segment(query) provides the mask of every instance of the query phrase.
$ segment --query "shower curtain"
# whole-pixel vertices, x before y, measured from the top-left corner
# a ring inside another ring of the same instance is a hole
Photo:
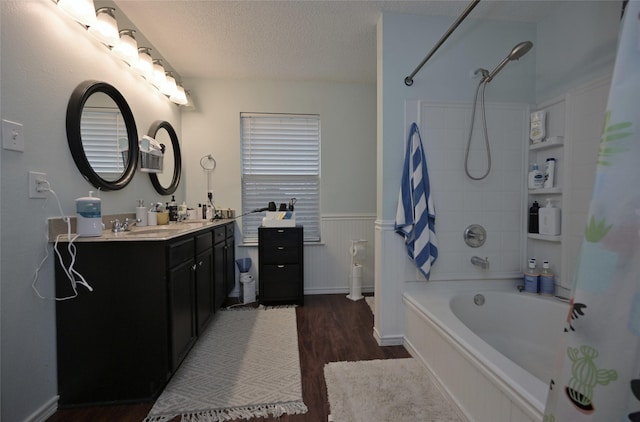
[[[598,166],[588,220],[578,258],[577,268],[562,343],[559,347],[557,365],[551,382],[543,422],[586,421],[640,421],[640,1],[632,1],[627,4],[604,122],[598,157]]]

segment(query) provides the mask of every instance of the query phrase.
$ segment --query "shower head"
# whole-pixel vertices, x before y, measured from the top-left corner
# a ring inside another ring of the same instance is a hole
[[[529,41],[525,41],[517,44],[510,52],[508,56],[492,71],[483,79],[486,83],[490,82],[495,76],[499,72],[504,68],[509,61],[514,60],[518,60],[528,52],[532,47],[533,43]]]

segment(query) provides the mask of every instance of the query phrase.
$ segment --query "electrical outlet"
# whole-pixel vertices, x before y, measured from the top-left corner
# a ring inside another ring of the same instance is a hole
[[[12,150],[20,152],[24,152],[25,145],[24,140],[23,126],[22,124],[6,120],[2,120],[2,140],[3,148],[8,150]]]
[[[45,181],[47,176],[46,173],[42,173],[30,171],[29,174],[29,198],[47,198],[46,191],[48,185],[42,181]]]

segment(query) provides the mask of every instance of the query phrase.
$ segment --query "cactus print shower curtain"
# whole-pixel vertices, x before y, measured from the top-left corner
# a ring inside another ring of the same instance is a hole
[[[549,387],[549,391],[543,422],[613,421],[640,421],[640,1],[630,1],[626,8],[604,123],[598,158],[598,167],[585,235],[580,250],[563,340],[559,348],[557,367]]]

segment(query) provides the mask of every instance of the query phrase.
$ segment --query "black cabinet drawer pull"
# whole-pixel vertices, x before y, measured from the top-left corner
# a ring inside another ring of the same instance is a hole
[[[284,268],[286,266],[284,265],[279,265],[276,267],[280,268]]]
[[[286,232],[282,229],[278,229],[277,232],[279,233],[283,233]]]
[[[283,250],[286,248],[283,246],[278,246],[277,249],[279,250]]]

